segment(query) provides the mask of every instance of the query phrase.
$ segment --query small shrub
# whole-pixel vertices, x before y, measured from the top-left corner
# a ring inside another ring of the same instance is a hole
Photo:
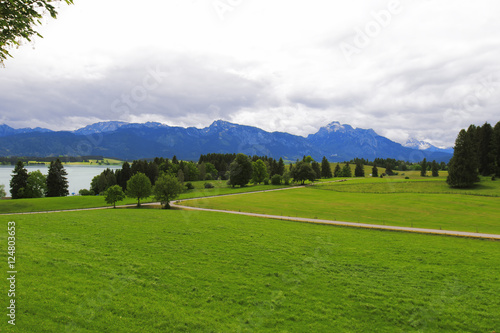
[[[496,177],[494,176],[492,176],[491,180],[494,181],[496,180]]]
[[[282,177],[278,174],[276,174],[272,176],[271,180],[271,184],[274,185],[280,185],[282,180]]]
[[[187,190],[191,190],[195,188],[194,187],[191,182],[186,183],[185,185],[187,189]]]
[[[382,174],[381,173],[380,178],[384,178],[384,174]]]
[[[95,195],[94,191],[86,189],[82,189],[79,191],[79,195],[84,196],[90,196]]]
[[[208,172],[205,176],[205,180],[209,181],[212,180],[213,180],[213,178],[211,174],[209,173]]]
[[[214,185],[212,183],[208,183],[208,182],[204,184],[204,187],[207,189],[214,188]]]
[[[407,175],[405,178],[406,179],[410,179]]]
[[[269,179],[267,178],[265,179],[264,180],[264,185],[269,185]]]

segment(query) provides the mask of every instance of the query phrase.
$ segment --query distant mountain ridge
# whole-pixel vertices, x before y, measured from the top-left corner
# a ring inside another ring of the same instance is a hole
[[[364,158],[370,160],[377,158],[391,158],[414,162],[424,159],[448,162],[452,155],[448,152],[439,150],[422,150],[406,147],[379,135],[371,129],[354,128],[349,125],[333,122],[319,129],[317,133],[304,137],[282,132],[268,132],[255,127],[235,124],[217,119],[208,127],[200,129],[193,127],[188,128],[171,126],[155,122],[140,123],[130,123],[115,121],[96,123],[71,132],[67,131],[56,132],[41,128],[16,130],[6,125],[0,125],[0,156],[58,156],[99,155],[127,160],[156,157],[157,156],[171,157],[175,155],[181,159],[197,161],[201,154],[214,153],[244,153],[248,155],[265,155],[276,158],[282,157],[289,160],[301,159],[306,154],[319,161],[324,155],[332,162],[350,160],[354,158]]]
[[[446,152],[452,154],[453,154],[453,148],[440,148],[435,146],[428,142],[419,140],[414,138],[410,138],[402,145],[405,147],[422,150],[433,151],[437,151]]]

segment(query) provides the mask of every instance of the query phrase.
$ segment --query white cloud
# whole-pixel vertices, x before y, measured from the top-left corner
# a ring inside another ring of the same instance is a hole
[[[458,130],[472,123],[497,123],[500,97],[500,21],[495,17],[500,9],[500,3],[490,0],[477,3],[466,1],[399,1],[400,12],[392,13],[390,19],[369,36],[368,41],[348,63],[338,46],[344,42],[353,44],[357,33],[377,24],[377,17],[388,12],[394,1],[353,1],[341,4],[325,0],[302,2],[256,0],[233,2],[233,9],[226,12],[222,21],[211,0],[181,1],[145,0],[138,4],[129,0],[86,0],[62,7],[58,20],[50,20],[40,29],[45,39],[37,39],[34,50],[26,45],[12,52],[15,58],[8,60],[0,76],[0,119],[11,126],[22,127],[46,124],[51,129],[71,129],[97,120],[160,121],[173,125],[204,127],[219,118],[272,130],[304,135],[314,132],[331,121],[339,121],[356,127],[369,128],[400,142],[413,135],[439,145],[452,145]],[[158,67],[168,75],[160,83],[140,97],[149,71]],[[140,101],[135,107],[116,111],[116,101],[134,93]]]

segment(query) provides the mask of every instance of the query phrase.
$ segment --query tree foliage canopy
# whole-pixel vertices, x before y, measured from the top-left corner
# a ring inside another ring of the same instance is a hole
[[[127,185],[127,191],[126,193],[128,197],[135,198],[138,200],[137,206],[140,207],[140,200],[148,197],[151,195],[152,191],[151,181],[144,173],[138,172],[128,180]]]
[[[247,155],[239,153],[236,157],[234,161],[230,164],[229,171],[230,176],[229,182],[233,187],[236,185],[243,186],[247,185],[252,177],[252,172],[253,172],[251,160]]]
[[[36,25],[41,24],[41,20],[44,14],[48,13],[52,18],[56,18],[57,12],[54,3],[63,2],[59,0],[7,0],[5,1],[0,1],[0,65],[9,56],[11,56],[7,49],[20,45],[23,40],[30,41],[34,35],[43,37],[34,29]],[[74,0],[63,0],[68,4],[72,4]]]
[[[269,176],[266,165],[260,158],[256,162],[252,162],[252,181],[253,183],[257,183],[259,184],[269,177]]]
[[[114,185],[110,187],[104,192],[105,196],[105,200],[107,204],[113,204],[113,207],[116,208],[116,202],[121,201],[125,199],[125,194],[122,189],[120,185]]]
[[[166,208],[170,208],[170,202],[178,197],[182,193],[183,189],[182,185],[175,176],[169,174],[163,175],[158,178],[153,189],[153,193],[156,200],[160,201],[162,205]]]

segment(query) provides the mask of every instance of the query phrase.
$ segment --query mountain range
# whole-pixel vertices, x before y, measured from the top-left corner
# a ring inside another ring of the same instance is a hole
[[[268,132],[258,128],[217,120],[208,127],[201,129],[193,127],[175,127],[155,122],[139,123],[130,123],[114,121],[96,123],[74,131],[53,131],[41,128],[14,129],[6,125],[0,125],[0,156],[76,156],[99,155],[127,160],[150,158],[158,156],[169,157],[175,155],[180,159],[197,161],[201,154],[214,153],[242,153],[276,158],[283,157],[286,161],[300,159],[305,155],[311,155],[316,161],[326,156],[330,162],[346,161],[356,158],[364,158],[370,160],[377,158],[391,158],[414,162],[424,159],[448,162],[452,155],[452,150],[440,149],[429,144],[413,140],[404,146],[379,135],[371,129],[354,128],[349,125],[333,122],[322,128],[316,133],[304,137],[282,132]]]

